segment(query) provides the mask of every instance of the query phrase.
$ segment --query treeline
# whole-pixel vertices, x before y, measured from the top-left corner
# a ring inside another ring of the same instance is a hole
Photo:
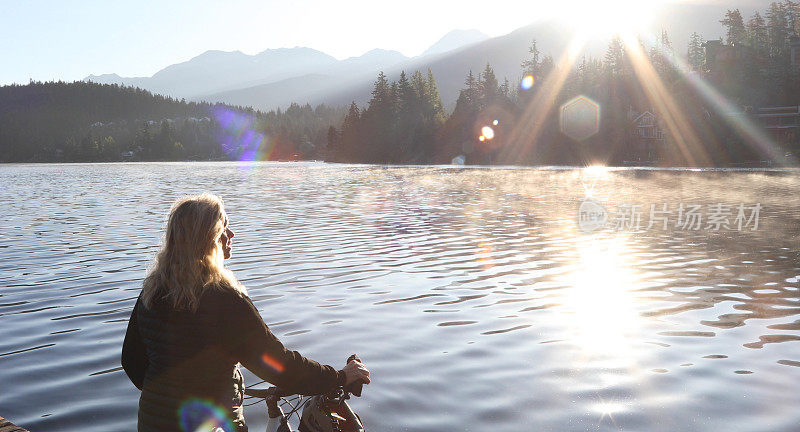
[[[776,155],[764,154],[764,134],[754,113],[763,106],[797,105],[800,100],[800,71],[792,64],[793,43],[800,51],[800,1],[782,0],[745,20],[738,10],[729,10],[721,20],[726,30],[725,41],[705,41],[696,33],[691,36],[686,55],[677,55],[665,30],[655,40],[627,42],[614,37],[601,58],[583,56],[572,62],[541,54],[534,39],[516,77],[498,79],[489,63],[479,72],[468,71],[453,112],[445,112],[432,71],[403,72],[395,82],[382,72],[377,76],[369,102],[363,108],[354,103],[348,109],[294,104],[287,109],[264,113],[247,108],[178,101],[133,88],[87,83],[38,83],[0,87],[0,161],[111,161],[115,160],[320,159],[342,162],[375,163],[437,163],[561,165],[611,164],[656,164],[664,166],[727,166],[761,161]],[[598,108],[599,129],[579,139],[564,131],[562,109],[581,95]],[[645,110],[655,114],[658,129],[666,133],[662,143],[654,147],[637,136],[634,119]],[[779,151],[800,154],[797,138]],[[727,50],[720,60],[706,55],[709,49]]]
[[[677,75],[670,89],[693,127],[694,136],[685,137],[691,142],[692,138],[704,142],[701,155],[697,150],[692,156],[699,160],[705,159],[716,165],[737,164],[752,161],[769,161],[779,164],[797,164],[797,158],[800,153],[800,136],[778,133],[775,137],[763,130],[765,120],[757,118],[758,108],[769,107],[796,106],[800,104],[800,51],[791,52],[800,48],[800,1],[785,0],[771,3],[762,11],[756,11],[746,20],[738,9],[728,10],[720,22],[726,31],[723,39],[705,40],[695,32],[691,35],[686,54],[688,66],[698,76]],[[701,87],[713,89],[703,93]],[[698,86],[699,75],[703,82]]]
[[[114,85],[103,85],[86,82],[32,82],[27,85],[0,86],[0,162],[72,162],[182,160],[228,160],[242,157],[243,137],[249,134],[260,134],[268,141],[271,151],[265,157],[272,159],[324,158],[327,126],[341,121],[345,111],[321,105],[315,108],[294,104],[285,110],[278,110],[265,113],[246,108],[215,104],[188,102],[158,95],[140,89]],[[247,120],[233,128],[220,123],[220,116],[234,114]]]
[[[403,71],[399,81],[390,83],[382,72],[374,83],[371,101],[361,110],[354,102],[339,129],[330,127],[328,143],[334,160],[376,163],[449,163],[460,160],[469,164],[581,164],[598,158],[608,163],[622,163],[632,156],[626,144],[630,126],[629,110],[633,106],[649,106],[636,91],[637,84],[623,43],[618,39],[613,39],[603,59],[584,58],[571,70],[560,70],[551,55],[541,55],[534,40],[529,49],[529,56],[521,63],[520,76],[529,80],[529,85],[520,85],[521,79],[515,79],[513,84],[505,77],[501,83],[488,63],[480,73],[468,72],[452,113],[445,115],[442,111],[435,80],[429,70],[424,80],[420,72],[413,72],[410,86]],[[603,108],[603,121],[600,132],[584,143],[578,143],[559,132],[559,107],[577,94],[593,98]],[[650,59],[664,79],[673,79],[678,75],[663,57],[662,50],[652,50]],[[662,44],[669,47],[669,41],[664,33]]]
[[[731,50],[720,64],[706,60],[706,42],[695,32],[690,39],[685,60],[677,54],[665,30],[652,41],[625,42],[617,36],[611,40],[603,57],[582,56],[574,63],[556,62],[551,55],[541,55],[534,40],[513,84],[505,78],[501,85],[489,63],[477,76],[469,70],[453,112],[444,116],[432,74],[413,73],[410,86],[404,72],[398,81],[390,83],[382,72],[375,81],[372,98],[363,109],[353,103],[342,124],[329,128],[328,141],[334,160],[379,163],[449,163],[453,161],[478,164],[583,165],[597,163],[616,165],[633,164],[654,164],[666,166],[727,166],[757,163],[770,157],[743,130],[764,134],[754,110],[762,106],[797,105],[800,100],[800,73],[791,67],[792,35],[800,35],[800,2],[786,1],[771,4],[763,16],[757,12],[745,24],[738,10],[730,10],[721,21],[727,30],[726,49]],[[580,95],[589,98],[602,113],[598,132],[579,141],[564,133],[560,109]],[[644,144],[633,121],[646,110],[655,115],[658,128],[665,134],[663,145]],[[797,142],[779,150],[800,154]],[[492,137],[483,136],[487,126]],[[699,87],[712,88],[704,93]]]
[[[399,80],[390,84],[382,71],[377,78],[368,107],[362,110],[353,102],[339,129],[331,125],[328,132],[328,146],[333,160],[347,162],[396,163],[428,163],[436,150],[432,145],[436,133],[445,119],[443,106],[433,75],[429,69],[425,77],[418,70],[412,74],[410,80],[403,71]]]
[[[761,106],[766,105],[797,105],[800,94],[797,70],[793,70],[791,63],[792,58],[791,47],[792,40],[800,35],[800,2],[788,0],[772,3],[763,11],[756,11],[746,20],[738,9],[728,10],[721,22],[726,32],[723,42],[735,48],[732,61],[727,62],[724,67],[712,72],[716,87],[732,100],[743,105]],[[694,69],[699,71],[707,67],[704,62],[704,40],[695,32],[690,39],[687,56],[689,62]],[[795,44],[800,44],[800,39],[795,39]]]

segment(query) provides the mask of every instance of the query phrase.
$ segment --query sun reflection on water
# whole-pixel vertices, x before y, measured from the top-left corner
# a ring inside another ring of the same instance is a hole
[[[628,408],[625,404],[617,402],[610,402],[606,401],[597,403],[592,406],[592,411],[595,413],[600,415],[599,423],[602,423],[607,416],[611,422],[616,425],[616,421],[613,416],[617,413],[625,412]]]
[[[569,286],[563,300],[567,318],[567,326],[573,329],[573,341],[585,355],[584,360],[600,357],[613,361],[611,367],[625,367],[633,364],[631,336],[639,328],[641,318],[635,307],[635,297],[632,289],[636,284],[638,278],[632,256],[627,250],[624,235],[605,238],[585,237],[578,238],[578,254],[574,270],[567,280]]]
[[[568,360],[569,368],[588,379],[584,384],[596,391],[597,403],[588,406],[590,416],[600,423],[610,422],[616,424],[615,414],[627,412],[632,409],[631,402],[622,401],[616,397],[608,398],[609,394],[602,389],[619,388],[622,383],[640,379],[641,363],[648,361],[641,356],[647,353],[637,342],[647,323],[637,309],[637,297],[635,291],[640,279],[635,255],[630,246],[631,239],[622,233],[608,236],[580,236],[576,239],[574,256],[571,271],[565,278],[565,292],[562,298],[563,321],[562,326],[568,334],[573,353]]]

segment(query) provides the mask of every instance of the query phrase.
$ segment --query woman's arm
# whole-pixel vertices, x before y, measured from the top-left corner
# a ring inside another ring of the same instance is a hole
[[[122,366],[129,378],[138,389],[142,389],[145,373],[148,363],[144,344],[139,333],[137,314],[140,307],[140,297],[136,302],[129,321],[123,344],[121,359]]]
[[[322,365],[301,355],[297,352],[288,350],[268,328],[250,298],[235,298],[231,315],[222,319],[227,322],[223,339],[231,355],[249,370],[261,378],[289,392],[308,395],[325,393],[338,385],[344,385],[347,377],[344,371],[338,371],[329,365]]]

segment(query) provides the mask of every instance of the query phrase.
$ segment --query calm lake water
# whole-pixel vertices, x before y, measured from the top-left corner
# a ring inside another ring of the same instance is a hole
[[[224,197],[235,236],[230,266],[245,285],[269,327],[289,346],[316,360],[341,367],[349,353],[358,352],[370,368],[375,381],[352,404],[370,431],[638,430],[790,431],[800,429],[800,172],[603,170],[360,166],[318,164],[152,163],[138,164],[0,165],[0,415],[34,431],[135,431],[138,393],[119,366],[124,330],[148,264],[157,249],[169,205],[180,196],[209,190]],[[625,224],[586,235],[578,227],[578,208],[588,192],[606,209],[611,222],[625,221],[620,204],[641,204],[641,229]],[[697,230],[676,227],[680,204],[704,218]],[[261,403],[245,408],[252,431],[264,430],[266,410]],[[648,229],[651,205],[668,210]],[[709,223],[727,210],[728,228]],[[739,231],[736,219],[741,204],[747,217]],[[248,374],[249,385],[261,382]]]

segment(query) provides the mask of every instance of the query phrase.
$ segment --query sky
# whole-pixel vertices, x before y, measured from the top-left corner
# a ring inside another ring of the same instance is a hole
[[[208,50],[239,51],[252,55],[273,48],[303,46],[316,49],[340,59],[360,55],[374,48],[397,50],[407,56],[416,56],[453,29],[477,29],[492,37],[499,36],[541,19],[547,18],[588,0],[520,0],[462,1],[406,0],[399,2],[384,2],[379,0],[333,1],[198,0],[138,1],[110,0],[0,0],[0,84],[26,83],[30,80],[80,80],[91,74],[116,73],[124,77],[149,76],[166,66],[188,60]]]

